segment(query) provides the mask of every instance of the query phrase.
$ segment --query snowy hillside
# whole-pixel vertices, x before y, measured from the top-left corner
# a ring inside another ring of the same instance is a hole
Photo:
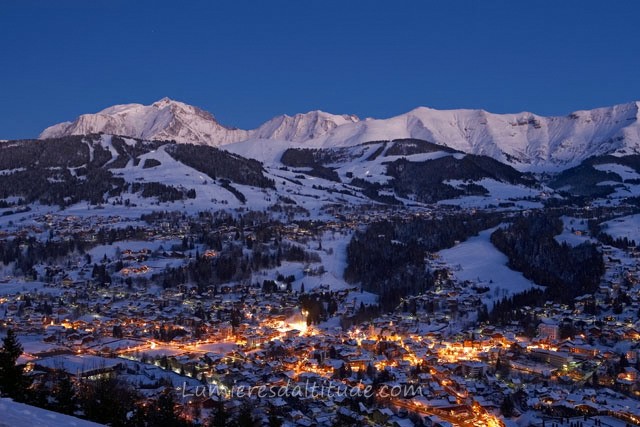
[[[95,114],[82,115],[74,121],[51,126],[40,135],[40,139],[102,132],[151,140],[158,139],[217,146],[248,140],[273,140],[289,142],[291,146],[331,147],[357,145],[365,142],[409,138],[422,139],[468,153],[486,155],[522,170],[557,170],[577,165],[580,161],[595,155],[640,153],[640,127],[638,123],[640,104],[635,102],[573,113],[566,116],[545,117],[526,112],[515,114],[495,114],[480,110],[438,110],[422,107],[392,118],[359,120],[356,116],[331,114],[319,111],[273,118],[254,130],[242,130],[221,126],[210,113],[182,103],[165,98],[149,106],[134,104],[113,106]]]
[[[475,205],[499,205],[539,196],[543,190],[533,178],[491,158],[467,154],[421,140],[398,140],[368,143],[345,147],[323,148],[292,148],[287,141],[250,140],[228,145],[222,150],[212,146],[155,141],[145,141],[105,134],[88,136],[69,136],[38,141],[28,140],[12,141],[0,144],[0,186],[4,192],[2,215],[22,212],[29,204],[56,205],[77,215],[91,207],[98,209],[108,206],[113,210],[139,215],[154,209],[183,210],[195,212],[212,208],[250,208],[290,213],[319,215],[325,207],[336,204],[353,206],[363,204],[415,205],[434,203],[447,200],[447,204],[456,204],[453,199],[473,197]]]

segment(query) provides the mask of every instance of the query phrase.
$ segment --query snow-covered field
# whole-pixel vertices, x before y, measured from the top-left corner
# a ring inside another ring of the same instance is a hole
[[[608,164],[594,165],[595,170],[617,173],[623,180],[634,179],[639,179],[640,175],[636,171],[631,168],[623,165],[612,163]]]
[[[498,181],[488,178],[473,182],[482,186],[488,190],[489,194],[485,196],[466,196],[454,199],[441,200],[437,204],[444,205],[452,205],[467,208],[485,208],[491,206],[495,207],[503,203],[512,203],[517,207],[521,209],[533,209],[543,207],[542,203],[525,200],[521,200],[527,197],[538,197],[541,190],[531,188],[520,185],[511,184]],[[445,181],[445,183],[455,187],[465,184],[465,182],[458,180]]]
[[[304,285],[305,293],[322,286],[332,291],[357,288],[357,286],[346,283],[342,276],[347,265],[346,256],[346,248],[352,237],[352,233],[345,234],[337,231],[326,231],[321,237],[321,249],[319,249],[319,241],[311,239],[307,244],[305,250],[318,253],[322,262],[309,264],[310,269],[317,269],[323,265],[324,273],[317,275],[308,275],[303,273],[304,264],[292,262],[282,262],[281,266],[274,269],[263,271],[264,279],[272,278],[280,274],[285,276],[293,275],[296,279],[291,286],[294,291],[300,291],[303,283]],[[353,304],[357,307],[362,301],[365,305],[377,303],[377,295],[359,290],[349,295],[348,302]]]
[[[615,238],[623,238],[625,237],[631,240],[635,240],[637,244],[640,240],[640,213],[635,215],[632,215],[614,219],[603,223],[601,230]]]
[[[478,236],[477,235],[451,248],[439,252],[440,257],[453,268],[453,274],[459,280],[477,281],[490,288],[490,291],[484,294],[484,302],[490,307],[498,300],[507,295],[518,293],[536,286],[533,282],[525,278],[522,274],[507,267],[508,258],[492,245],[489,239],[495,228],[480,232]]]

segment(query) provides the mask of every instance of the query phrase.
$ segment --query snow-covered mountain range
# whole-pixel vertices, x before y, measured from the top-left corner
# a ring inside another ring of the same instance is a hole
[[[468,153],[486,155],[520,169],[564,169],[594,155],[640,153],[640,102],[635,102],[590,110],[574,112],[566,116],[545,117],[526,112],[515,114],[495,114],[480,110],[438,110],[422,107],[389,119],[359,119],[352,115],[335,115],[319,111],[273,118],[254,130],[244,130],[222,126],[210,113],[183,103],[165,98],[150,105],[130,104],[113,106],[95,114],[82,115],[72,122],[66,122],[49,127],[42,132],[40,139],[95,133],[114,134],[150,140],[157,139],[216,146],[245,141],[266,140],[287,141],[292,146],[322,147],[351,146],[370,141],[383,141],[402,138],[422,139]]]

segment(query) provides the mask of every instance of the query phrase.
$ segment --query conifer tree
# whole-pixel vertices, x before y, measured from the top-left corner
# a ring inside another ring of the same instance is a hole
[[[27,387],[27,381],[23,371],[23,366],[17,364],[17,360],[23,352],[23,348],[13,330],[9,329],[6,336],[3,340],[3,345],[0,349],[0,392],[4,395],[19,400],[24,400]]]

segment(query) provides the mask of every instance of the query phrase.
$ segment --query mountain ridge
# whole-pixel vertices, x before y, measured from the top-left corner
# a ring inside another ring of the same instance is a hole
[[[250,140],[269,140],[288,141],[293,146],[325,147],[350,146],[371,141],[413,138],[429,141],[471,154],[486,155],[524,170],[547,169],[562,169],[573,166],[594,155],[640,153],[640,101],[589,110],[579,110],[564,116],[543,116],[528,112],[509,114],[494,114],[481,109],[438,110],[426,107],[418,107],[406,113],[385,119],[369,118],[362,120],[353,115],[335,115],[317,110],[291,116],[287,115],[276,116],[253,130],[244,130],[225,126],[219,123],[211,113],[178,101],[164,98],[148,106],[140,104],[127,104],[111,106],[95,114],[82,115],[72,122],[64,122],[47,128],[40,135],[40,139],[65,136],[98,133],[114,134],[150,140],[156,139],[216,146],[222,146]]]

